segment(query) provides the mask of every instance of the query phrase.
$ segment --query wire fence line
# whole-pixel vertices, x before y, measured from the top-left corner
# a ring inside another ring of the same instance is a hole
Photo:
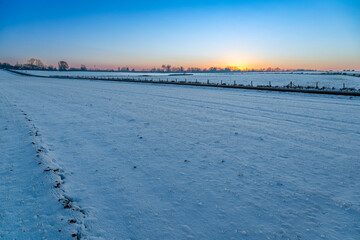
[[[297,85],[290,81],[287,85],[279,86],[273,86],[271,80],[265,85],[255,85],[252,80],[247,84],[239,83],[235,80],[230,83],[222,80],[218,81],[211,81],[208,79],[205,81],[198,81],[198,79],[193,80],[172,78],[173,79],[165,78],[135,77],[127,76],[117,77],[113,77],[85,76],[56,75],[45,76],[37,75],[21,72],[10,70],[6,71],[25,76],[46,78],[59,79],[66,79],[89,80],[105,81],[128,82],[144,83],[163,84],[182,85],[193,86],[214,87],[227,88],[240,89],[263,90],[268,91],[291,92],[309,93],[318,94],[344,95],[347,96],[360,96],[360,89],[346,87],[344,82],[342,88],[338,89],[334,87],[330,88],[324,86],[320,88],[318,82],[316,82],[315,86],[307,85],[308,86]]]

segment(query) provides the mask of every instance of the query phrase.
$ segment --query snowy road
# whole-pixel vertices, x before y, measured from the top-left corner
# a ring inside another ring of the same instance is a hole
[[[21,110],[30,118],[51,158],[63,173],[64,182],[59,189],[86,213],[82,235],[90,239],[279,239],[358,239],[360,235],[360,98],[238,90],[123,83],[31,78],[18,76],[0,71],[0,95],[4,100],[0,101],[2,132],[7,120],[18,119],[18,133],[26,135],[28,131],[25,119],[20,120]],[[1,178],[7,178],[10,158],[6,158],[2,149],[1,162]],[[54,195],[44,194],[46,189],[40,188],[35,191],[56,202]],[[59,202],[56,214],[67,214]],[[32,166],[39,175],[46,166]],[[31,139],[25,138],[21,144],[31,147]],[[1,193],[8,191],[10,184],[1,186]],[[17,162],[17,167],[27,169],[27,165]],[[6,108],[16,105],[10,114]],[[58,219],[53,224],[63,224]],[[6,145],[1,138],[1,146]]]

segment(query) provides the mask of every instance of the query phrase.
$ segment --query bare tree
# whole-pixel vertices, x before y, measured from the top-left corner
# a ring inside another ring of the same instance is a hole
[[[165,73],[166,70],[166,65],[162,65],[161,67]]]
[[[81,66],[80,70],[83,71],[87,71],[87,69],[85,65],[81,65]]]
[[[169,72],[171,71],[171,65],[166,65],[166,69],[168,73]]]
[[[40,59],[39,59],[32,58],[28,60],[27,62],[28,66],[29,64],[32,68],[43,69],[45,66]]]
[[[69,66],[67,62],[65,61],[59,61],[58,63],[59,71],[65,71],[69,69]]]

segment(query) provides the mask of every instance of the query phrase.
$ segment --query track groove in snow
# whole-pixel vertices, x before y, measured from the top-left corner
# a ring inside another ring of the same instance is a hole
[[[1,194],[0,201],[2,203],[0,209],[0,238],[9,239],[56,239],[71,238],[71,235],[80,231],[66,223],[67,218],[80,217],[68,212],[62,212],[61,207],[56,198],[63,198],[62,190],[58,191],[51,188],[54,182],[60,182],[60,172],[56,172],[48,174],[44,173],[44,164],[49,169],[58,169],[47,155],[47,149],[42,146],[39,132],[27,114],[10,103],[0,92],[0,146],[1,148],[0,157],[2,164],[0,170],[0,190]],[[81,230],[81,225],[77,227]]]

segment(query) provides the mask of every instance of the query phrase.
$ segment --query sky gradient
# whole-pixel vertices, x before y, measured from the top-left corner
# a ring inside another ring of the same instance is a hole
[[[236,66],[242,68],[260,68],[271,67],[327,70],[360,69],[360,0],[268,1],[146,1],[127,2],[117,1],[15,1],[0,0],[0,62],[21,63],[32,57],[41,59],[44,63],[56,66],[59,60],[64,60],[74,67],[84,64],[89,68],[114,68],[127,66],[140,70],[146,68],[159,67],[163,64],[188,67],[217,67]]]

